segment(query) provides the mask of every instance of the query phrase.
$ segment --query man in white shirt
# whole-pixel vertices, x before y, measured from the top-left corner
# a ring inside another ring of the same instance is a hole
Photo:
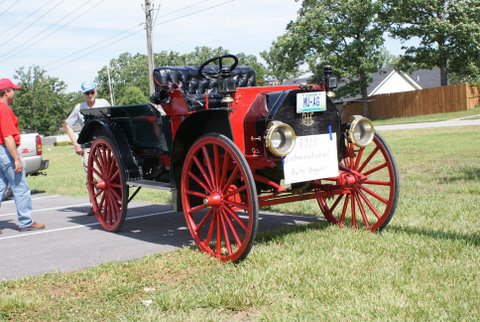
[[[76,135],[74,132],[73,127],[79,126],[77,127],[83,128],[84,124],[84,116],[79,112],[85,109],[99,107],[107,107],[111,106],[107,100],[103,99],[96,99],[97,93],[96,88],[98,84],[91,82],[84,82],[81,86],[81,90],[85,98],[85,101],[76,105],[68,117],[64,122],[63,128],[65,132],[69,137],[73,145],[75,153],[79,155],[83,156],[83,166],[85,173],[87,173],[87,169],[89,149],[83,149],[81,145],[78,144]],[[93,215],[91,208],[87,215]]]
[[[85,98],[85,101],[76,105],[68,117],[64,122],[63,128],[65,132],[69,137],[74,147],[75,152],[80,155],[84,155],[83,148],[77,143],[77,139],[73,129],[76,125],[83,129],[84,123],[84,118],[80,111],[85,109],[99,107],[106,107],[111,106],[109,102],[104,99],[96,99],[97,93],[96,88],[98,84],[91,82],[84,82],[81,86],[81,90]]]

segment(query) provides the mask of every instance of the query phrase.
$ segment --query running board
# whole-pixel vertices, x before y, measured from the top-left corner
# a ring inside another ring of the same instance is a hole
[[[127,185],[131,186],[148,188],[160,190],[163,190],[172,191],[176,189],[169,183],[160,182],[149,180],[137,180],[135,181],[127,181]]]

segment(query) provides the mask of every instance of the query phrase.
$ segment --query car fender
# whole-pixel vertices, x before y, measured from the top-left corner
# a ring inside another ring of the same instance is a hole
[[[122,129],[114,126],[111,123],[104,120],[95,119],[95,120],[90,121],[82,128],[77,141],[80,144],[89,144],[94,141],[97,136],[107,136],[113,141],[120,154],[120,160],[124,168],[126,180],[132,180],[140,178],[141,176],[138,165],[131,150],[130,145],[126,136]]]

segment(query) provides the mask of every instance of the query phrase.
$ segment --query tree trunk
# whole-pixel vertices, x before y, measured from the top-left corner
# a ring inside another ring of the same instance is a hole
[[[441,86],[448,86],[448,78],[447,63],[446,58],[444,63],[443,61],[441,67],[440,65],[441,81]]]
[[[361,88],[362,101],[363,111],[363,115],[367,117],[369,117],[369,113],[368,94],[368,89],[366,85],[362,85]]]

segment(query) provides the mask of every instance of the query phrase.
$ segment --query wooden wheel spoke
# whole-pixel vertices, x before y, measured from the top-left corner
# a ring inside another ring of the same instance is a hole
[[[346,211],[347,209],[350,196],[351,195],[346,195],[344,202],[342,211],[341,216],[338,222],[340,224],[342,224],[344,221],[346,217]]]
[[[219,214],[217,214],[217,218],[216,223],[217,221],[216,228],[216,254],[219,258],[221,255],[221,244],[222,239],[221,224],[221,219],[219,218]]]
[[[241,241],[235,228],[233,223],[229,217],[229,215],[225,213],[224,214],[224,219],[227,223],[231,230],[235,240],[238,246],[239,248],[241,244]],[[219,210],[222,212],[223,212],[223,210]]]
[[[244,222],[242,220],[233,210],[228,207],[224,207],[224,208],[228,215],[229,215],[234,218],[244,231],[247,232],[248,230],[247,226],[245,226]]]
[[[105,161],[102,154],[101,147],[100,147],[93,153],[94,161],[101,169],[103,169],[105,165]]]
[[[103,208],[105,207],[105,193],[104,193],[101,198],[99,204],[98,202],[99,212],[101,213]]]
[[[359,197],[358,196],[358,192],[357,194],[355,191],[354,196],[358,205],[359,211],[360,209],[361,216],[363,220],[364,224],[366,228],[370,228],[370,224],[366,215],[365,210],[361,201]]]
[[[107,153],[106,148],[105,148],[101,150],[100,153],[102,159],[103,165],[103,170],[102,170],[105,174],[109,173],[110,163],[110,161],[107,155]]]
[[[110,191],[114,196],[117,201],[122,199],[121,195],[114,189],[110,189]]]
[[[99,177],[103,179],[103,175],[97,170],[98,169],[92,168],[94,173]]]
[[[220,180],[219,183],[219,187],[225,186],[224,185],[224,183],[226,179],[226,176],[228,172],[230,158],[229,154],[225,152],[223,156],[223,162],[221,170]]]
[[[201,210],[206,208],[207,206],[203,204],[200,205],[195,207],[189,210],[189,213],[192,214],[193,214]]]
[[[219,187],[220,185],[221,176],[219,172],[220,170],[220,166],[218,146],[214,145],[213,147],[214,163],[214,168],[215,174],[214,176],[216,180],[215,181],[216,186]]]
[[[363,173],[363,174],[367,176],[380,170],[388,166],[388,163],[386,162],[384,163],[383,163]]]
[[[113,167],[116,169],[113,173],[109,175],[110,180],[112,180],[118,178],[119,178],[120,173],[120,169],[117,167]]]
[[[197,176],[190,171],[188,173],[189,177],[190,177],[198,184],[208,193],[211,193],[211,189],[206,186]]]
[[[380,215],[375,208],[368,198],[363,192],[359,190],[358,192],[360,196],[365,202],[369,208],[376,217],[378,219],[380,219],[381,216]]]
[[[110,197],[109,199],[111,212],[110,215],[110,224],[113,224],[117,219],[118,212],[119,210],[118,205],[116,205],[114,198]]]
[[[362,186],[360,186],[360,190],[361,189],[369,194],[378,200],[385,204],[388,204],[388,201],[382,197],[377,194],[373,191],[366,187]]]
[[[206,247],[210,248],[210,246],[209,245],[213,237],[213,231],[216,225],[217,215],[216,210],[213,210],[213,214],[211,218],[212,218],[210,224],[206,239],[205,238],[204,242],[206,245]]]
[[[211,208],[207,213],[202,219],[198,225],[197,224],[195,229],[197,233],[198,233],[201,228],[206,224],[207,220],[211,218],[213,216],[214,212],[213,208],[212,210]]]
[[[236,165],[225,185],[223,186],[222,191],[226,191],[231,184],[232,184],[234,179],[235,179],[237,175],[240,171],[238,167],[238,165]]]
[[[341,196],[340,194],[334,203],[330,208],[329,210],[331,214],[332,213],[333,213],[335,209],[343,197],[344,195],[342,194]]]
[[[357,227],[357,223],[355,207],[355,202],[353,194],[352,194],[350,199],[351,203],[352,222],[352,226],[356,228]]]
[[[392,184],[392,182],[388,182],[372,180],[366,180],[362,183],[364,184],[377,185],[387,186],[391,186]]]
[[[207,167],[211,179],[212,188],[215,188],[217,185],[217,179],[215,175],[214,174],[212,167],[212,163],[211,158],[205,146],[201,148],[204,156],[204,162],[206,163]]]
[[[247,211],[248,209],[248,205],[243,204],[236,202],[228,200],[224,200],[224,202],[230,206],[241,209]]]
[[[103,190],[99,189],[98,188],[98,192],[96,192],[94,197],[95,199],[96,200],[100,194],[104,192]]]
[[[246,184],[245,186],[243,186],[239,188],[232,191],[230,191],[225,194],[224,193],[224,198],[230,197],[231,196],[242,192],[246,190],[247,188]]]
[[[363,156],[363,154],[365,150],[365,148],[360,148],[355,160],[354,169],[356,170],[358,167],[360,163]]]
[[[376,146],[375,148],[370,154],[367,158],[358,169],[358,172],[362,172],[362,171],[365,167],[371,160],[376,154],[380,149],[379,146]]]
[[[121,189],[122,187],[122,185],[120,184],[114,183],[110,183],[110,185],[111,187]]]
[[[210,190],[213,190],[214,186],[213,187],[212,183],[205,170],[196,156],[193,157],[194,162],[199,170],[206,183]]]
[[[190,195],[195,196],[201,198],[207,198],[207,195],[202,193],[189,190],[188,189],[187,194]]]
[[[224,217],[222,212],[218,212],[220,213],[218,215],[220,219],[224,237],[228,253],[229,257],[230,256],[232,255],[232,251],[229,234],[228,233],[227,227],[225,223]]]
[[[106,193],[104,204],[104,210],[102,216],[105,222],[108,223],[108,219],[110,216],[109,217],[110,210],[110,206],[108,193]]]

